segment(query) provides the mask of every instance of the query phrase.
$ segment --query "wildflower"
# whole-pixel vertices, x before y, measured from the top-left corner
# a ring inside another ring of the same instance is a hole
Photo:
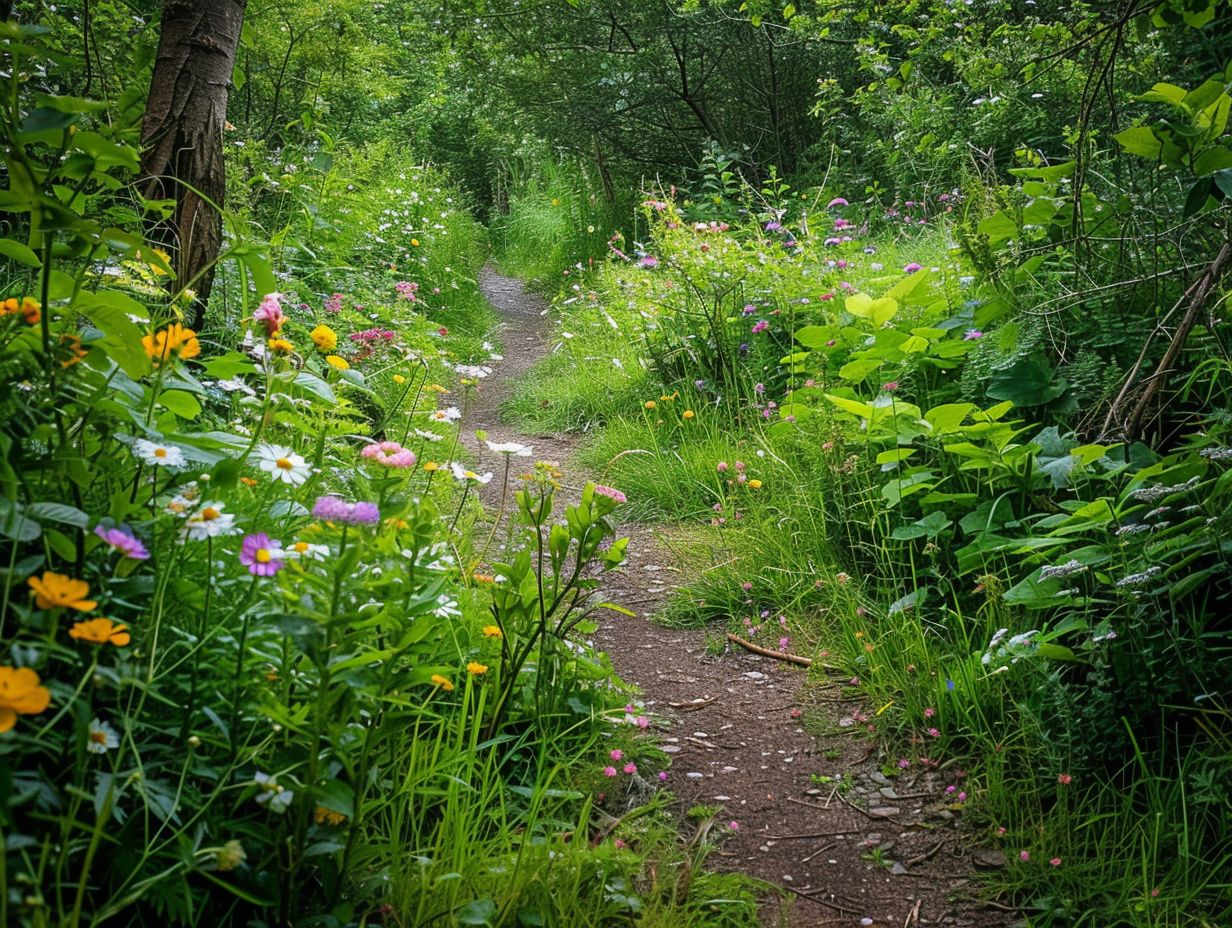
[[[967,795],[965,791],[960,791],[957,796],[957,801],[961,802],[965,802],[967,798]]]
[[[215,851],[215,866],[217,870],[224,872],[232,871],[241,865],[246,859],[246,853],[240,841],[232,839]]]
[[[660,771],[657,777],[660,782],[664,782],[668,779],[668,775],[666,771]]]
[[[910,760],[906,758],[902,758],[898,760],[897,765],[899,769],[908,769],[910,766]]]
[[[691,420],[695,418],[695,414],[693,410],[687,408],[682,414],[682,419],[686,421]]]
[[[304,458],[288,447],[263,443],[257,446],[258,467],[270,474],[274,481],[299,486],[306,482],[311,472]]]
[[[317,499],[312,511],[313,517],[330,522],[352,525],[373,525],[378,523],[380,518],[379,509],[376,504],[364,501],[349,503],[333,495],[327,495]]]
[[[758,479],[750,479],[747,484],[750,489],[760,489],[763,485],[762,481]]]
[[[339,825],[346,821],[346,816],[342,813],[327,808],[323,806],[317,806],[314,811],[314,821],[318,824],[325,824],[333,826]]]
[[[453,683],[445,676],[438,674],[433,674],[429,681],[435,686],[447,692],[453,691],[455,687]]]
[[[284,550],[284,555],[288,558],[296,558],[322,560],[331,554],[331,550],[327,545],[310,543],[303,541],[297,541]]]
[[[267,577],[272,576],[282,569],[284,554],[281,547],[281,542],[271,539],[263,531],[244,537],[239,558],[242,565],[248,568],[251,575]]]
[[[915,262],[910,262],[903,267],[903,273],[912,274],[922,270],[922,265]]]
[[[400,385],[406,383],[406,376],[399,374],[395,374],[391,377],[394,383]]]
[[[22,314],[26,323],[32,326],[38,324],[41,320],[41,308],[39,303],[29,296],[23,297],[20,301],[16,298],[5,299],[0,306],[0,316]]]
[[[276,355],[289,355],[294,353],[294,345],[288,340],[280,338],[270,338],[267,343],[269,350]]]
[[[1026,862],[1030,860],[1030,853],[1026,850],[1020,851],[1018,856],[1021,861]]]
[[[99,645],[111,644],[117,647],[127,646],[132,641],[127,627],[108,618],[96,618],[76,622],[70,629],[68,634],[73,639]]]
[[[603,769],[603,775],[607,777],[614,777],[617,775],[617,771],[615,767],[611,766],[608,766]]]
[[[171,445],[161,445],[145,439],[136,439],[132,446],[133,453],[139,460],[148,465],[163,467],[181,467],[186,465],[186,461],[183,451],[179,447]]]
[[[66,357],[60,363],[61,368],[67,369],[79,363],[89,354],[88,349],[83,346],[79,336],[70,334],[62,334],[59,339],[61,347],[66,350]]]
[[[1039,579],[1041,581],[1064,578],[1087,570],[1087,566],[1074,559],[1071,559],[1064,564],[1052,566],[1046,566],[1041,569]]]
[[[0,733],[6,732],[14,728],[18,714],[30,715],[42,713],[50,705],[50,690],[40,685],[40,679],[37,673],[29,668],[0,667]]]
[[[35,594],[36,606],[41,609],[68,608],[84,612],[92,611],[98,604],[94,601],[86,599],[89,593],[89,586],[85,581],[48,571],[41,577],[30,577],[27,582]]]
[[[528,457],[533,454],[533,448],[516,442],[509,442],[499,443],[485,440],[485,443],[490,451],[508,456]]]
[[[406,469],[414,466],[417,459],[414,453],[397,442],[389,441],[367,444],[360,452],[361,457],[388,468],[397,469]]]
[[[86,749],[91,753],[104,754],[109,750],[119,747],[119,735],[112,726],[96,717],[90,722]]]
[[[1057,782],[1062,785],[1069,785],[1072,781],[1072,775],[1068,773],[1060,773],[1057,777]]]
[[[648,400],[644,403],[644,407],[648,410],[654,410],[658,404],[653,400]]]
[[[768,321],[764,320],[760,320],[754,324],[751,330],[751,334],[757,335],[769,327]]]
[[[334,293],[325,301],[324,306],[325,311],[334,314],[339,313],[343,307],[344,295],[340,293]]]
[[[1062,859],[1058,857],[1054,857],[1049,860],[1049,864],[1053,867],[1059,867],[1063,863]]]
[[[232,514],[223,512],[224,504],[217,502],[211,502],[205,504],[188,516],[184,526],[184,531],[188,540],[199,541],[217,537],[222,537],[232,534],[236,529],[234,522],[235,518]]]
[[[626,764],[623,768],[623,772],[630,775],[637,773],[637,766],[631,762]]]
[[[931,737],[936,738],[940,737],[940,733],[938,729],[933,727],[926,730],[926,734],[927,734]]]
[[[623,759],[623,752],[619,749],[613,749],[609,754],[610,758],[614,761],[619,761]]]
[[[978,340],[984,337],[984,333],[982,331],[973,328],[966,331],[963,337],[963,341],[971,341]]]
[[[637,263],[637,266],[648,269],[652,269],[658,266],[659,260],[657,257],[650,255],[642,256]]]
[[[338,370],[344,371],[350,369],[350,363],[344,358],[335,354],[330,354],[325,357],[325,361],[332,367]]]
[[[261,789],[256,798],[257,804],[268,805],[271,811],[281,813],[286,811],[294,797],[294,792],[285,788],[276,782],[276,778],[261,772],[257,772],[254,777],[254,783]]]
[[[417,293],[419,286],[418,282],[406,281],[400,281],[393,286],[401,298],[414,303],[418,298]]]
[[[278,293],[266,294],[257,310],[253,314],[253,321],[262,323],[265,328],[267,336],[271,337],[277,334],[286,320],[286,316],[282,308],[280,301],[282,295]]]
[[[729,829],[733,831],[738,831],[740,827],[738,822],[732,819],[728,824]]]
[[[493,475],[490,471],[482,475],[465,468],[457,462],[450,462],[451,471],[455,479],[460,483],[473,482],[480,485],[485,485],[491,482]]]
[[[924,717],[929,718],[933,718],[936,714],[936,710],[931,707],[926,707],[923,712]]]
[[[837,197],[828,202],[828,208],[832,208],[844,206],[848,206],[849,204],[845,198],[841,197]]]
[[[430,416],[432,421],[441,422],[454,422],[461,418],[461,413],[455,406],[451,406],[444,409],[438,409],[433,411]]]
[[[467,672],[473,676],[479,676],[487,673],[488,669],[488,666],[478,662],[472,661],[467,663]]]
[[[716,466],[716,470],[721,473],[726,472],[729,468],[729,464],[725,461],[719,461]]]
[[[114,550],[118,551],[125,558],[133,560],[145,560],[149,558],[150,554],[141,541],[121,528],[106,528],[101,525],[96,527],[95,534]]]
[[[614,488],[602,485],[594,485],[594,493],[613,500],[617,503],[623,503],[627,502],[627,498],[624,493]]]
[[[143,348],[155,367],[174,357],[184,360],[200,355],[200,346],[196,333],[178,323],[172,323],[166,328],[155,333],[148,334],[142,338]]]
[[[503,638],[503,633],[499,626],[493,625],[483,626],[482,633],[485,637],[499,639]]]

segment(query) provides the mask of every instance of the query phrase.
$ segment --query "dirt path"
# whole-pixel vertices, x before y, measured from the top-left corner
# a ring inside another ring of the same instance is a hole
[[[878,767],[875,743],[857,736],[861,703],[842,682],[809,682],[805,671],[737,650],[714,648],[706,631],[668,629],[649,620],[683,579],[664,542],[672,527],[630,523],[621,527],[630,538],[628,563],[604,581],[608,598],[638,613],[636,619],[609,614],[595,638],[623,679],[640,687],[648,711],[662,721],[662,744],[673,759],[669,783],[683,811],[698,803],[723,807],[722,821],[738,824],[714,860],[720,868],[743,872],[783,887],[790,906],[768,899],[764,924],[788,926],[1007,926],[1007,914],[948,900],[970,884],[971,862],[951,827],[957,814],[946,806],[946,786],[962,787],[961,770],[911,770],[891,779]],[[488,267],[481,278],[482,291],[502,317],[503,361],[497,363],[462,421],[467,442],[476,451],[472,431],[485,428],[492,440],[533,444],[536,458],[566,462],[579,441],[569,434],[525,436],[500,422],[499,413],[516,380],[550,349],[550,327],[545,300]],[[584,476],[566,466],[566,491],[577,488]]]

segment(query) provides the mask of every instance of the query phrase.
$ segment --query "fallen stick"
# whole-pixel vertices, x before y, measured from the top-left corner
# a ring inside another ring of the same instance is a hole
[[[696,711],[716,701],[720,697],[714,696],[695,702],[673,703],[668,703],[669,707],[684,712]]]
[[[922,898],[916,900],[914,907],[908,915],[903,924],[903,928],[911,928],[919,925],[919,916],[923,901]]]
[[[814,662],[810,658],[772,650],[754,644],[732,633],[727,633],[726,638],[730,641],[753,653],[772,658],[783,662],[790,663],[805,667],[811,667]]]
[[[836,846],[837,842],[834,842],[822,847],[801,861],[803,863],[808,863],[824,852],[833,848]]]
[[[780,835],[766,835],[766,839],[775,840],[810,839],[824,837],[835,837],[863,833],[859,828],[854,830],[846,830],[825,832],[809,833],[803,833]]]

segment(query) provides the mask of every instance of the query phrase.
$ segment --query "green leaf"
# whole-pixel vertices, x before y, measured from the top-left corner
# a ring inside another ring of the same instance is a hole
[[[226,380],[241,375],[256,373],[256,368],[252,359],[242,353],[233,351],[205,362],[202,366],[208,375],[219,379]]]
[[[0,254],[27,266],[37,268],[43,264],[37,254],[27,246],[12,239],[5,238],[0,240]]]
[[[1141,126],[1125,130],[1115,135],[1114,138],[1126,152],[1155,161],[1159,161],[1161,157],[1163,144],[1150,127]]]
[[[48,501],[34,503],[27,507],[26,514],[42,522],[56,522],[70,525],[83,529],[88,527],[90,518],[86,513],[75,507],[60,503]]]
[[[936,434],[947,434],[957,429],[971,412],[978,408],[972,403],[956,403],[937,406],[924,413],[924,419],[932,425]]]
[[[838,373],[842,379],[854,382],[861,382],[881,367],[883,362],[878,360],[869,360],[865,359],[851,361],[841,367]]]
[[[869,404],[855,400],[831,394],[826,394],[825,398],[840,409],[858,416],[865,419],[870,419],[873,414],[873,407]]]
[[[181,418],[189,420],[195,419],[201,412],[202,407],[196,397],[191,393],[181,390],[165,390],[158,397],[158,403]]]
[[[112,291],[82,291],[73,304],[73,309],[88,318],[106,337],[99,343],[107,355],[127,374],[135,380],[146,375],[151,370],[150,362],[141,343],[144,332],[129,316],[148,318],[149,314],[144,306],[125,294]]]

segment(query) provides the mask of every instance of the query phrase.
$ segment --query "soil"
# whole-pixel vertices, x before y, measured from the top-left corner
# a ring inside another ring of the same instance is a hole
[[[997,852],[973,850],[962,828],[961,806],[949,802],[964,786],[962,770],[938,768],[883,769],[876,742],[862,736],[864,705],[846,682],[731,647],[719,632],[666,628],[651,619],[683,580],[668,543],[678,527],[627,522],[620,530],[630,537],[628,564],[605,577],[605,597],[637,613],[635,619],[608,612],[594,642],[608,653],[621,678],[639,688],[648,714],[659,721],[661,747],[673,757],[668,782],[681,814],[697,803],[720,807],[728,835],[711,862],[718,869],[742,872],[783,889],[767,893],[762,915],[765,926],[838,926],[1000,928],[1021,923],[1005,906],[977,899],[976,865],[1000,866]],[[503,356],[464,412],[464,443],[479,452],[472,431],[483,428],[493,441],[518,441],[534,446],[534,457],[565,463],[565,493],[578,490],[585,476],[566,464],[579,442],[570,434],[525,436],[500,421],[500,410],[519,378],[550,350],[550,323],[546,301],[519,282],[486,268],[479,284],[502,319]],[[499,490],[495,480],[485,494],[488,505]]]

